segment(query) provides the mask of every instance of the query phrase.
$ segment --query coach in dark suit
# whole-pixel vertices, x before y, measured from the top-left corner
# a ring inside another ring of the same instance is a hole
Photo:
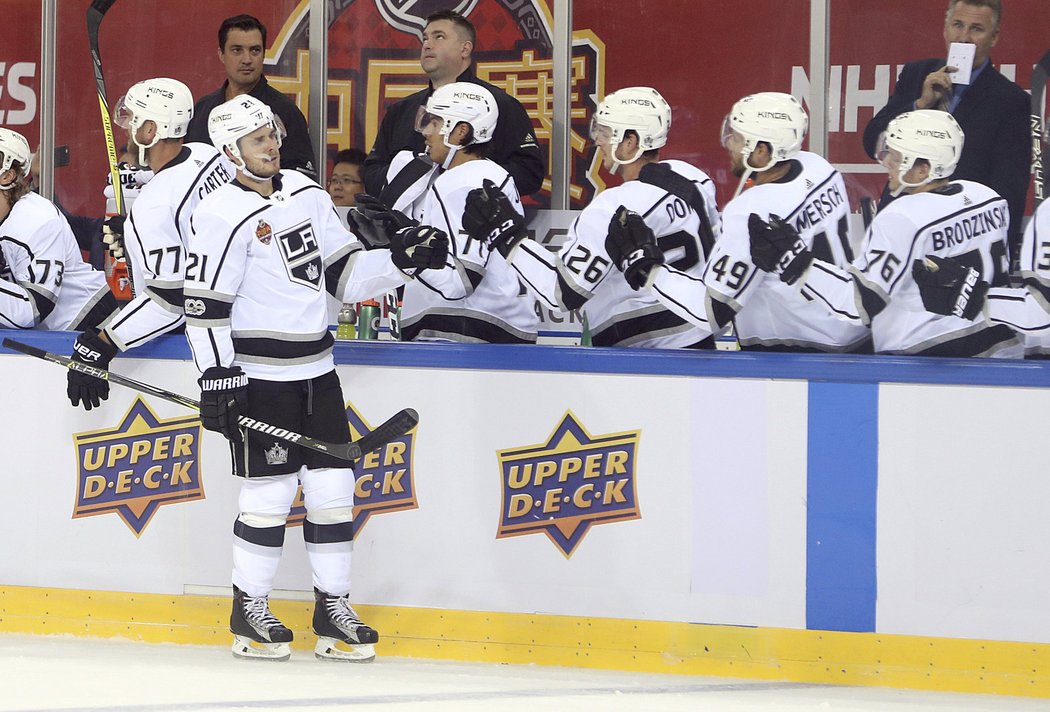
[[[544,155],[536,141],[531,120],[523,106],[512,96],[475,76],[471,69],[476,33],[474,26],[460,13],[449,9],[431,14],[424,29],[420,62],[429,79],[429,86],[393,104],[384,116],[372,149],[363,166],[363,175],[366,191],[379,198],[386,183],[388,167],[397,153],[405,149],[419,154],[426,148],[423,136],[415,127],[418,112],[437,88],[453,82],[469,82],[483,86],[492,93],[496,101],[499,118],[489,149],[489,158],[504,168],[513,177],[519,194],[523,197],[539,191],[546,172]]]
[[[940,108],[953,114],[965,133],[964,148],[953,178],[971,180],[989,186],[1007,200],[1010,212],[1009,240],[1013,259],[1017,257],[1030,172],[1029,97],[1027,93],[996,70],[991,64],[989,53],[998,40],[1001,0],[954,0],[947,13],[944,31],[946,46],[955,41],[975,44],[973,72],[970,85],[953,84],[950,76],[955,68],[947,67],[944,59],[928,59],[908,63],[901,73],[893,93],[886,106],[875,115],[865,129],[863,140],[867,154],[875,159],[879,138],[893,118],[912,109]]]

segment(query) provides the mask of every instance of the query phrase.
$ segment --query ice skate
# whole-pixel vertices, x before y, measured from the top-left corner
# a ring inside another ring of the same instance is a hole
[[[349,595],[333,596],[315,589],[315,608],[313,618],[313,632],[320,637],[314,651],[316,658],[350,662],[372,662],[375,658],[374,644],[379,640],[378,632],[363,623],[349,603]]]
[[[249,596],[235,586],[233,604],[230,622],[230,628],[235,637],[232,650],[235,657],[247,659],[262,659],[278,661],[289,660],[291,653],[289,644],[293,639],[293,633],[276,618],[269,609],[267,596],[254,597]]]

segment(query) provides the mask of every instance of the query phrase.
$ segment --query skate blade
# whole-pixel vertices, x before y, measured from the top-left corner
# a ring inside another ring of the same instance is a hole
[[[286,643],[266,643],[258,642],[244,636],[236,636],[231,649],[234,656],[240,659],[258,659],[274,661],[287,661],[291,654],[290,645]]]
[[[368,663],[374,661],[376,656],[374,644],[353,645],[342,643],[337,639],[329,637],[320,637],[315,647],[315,657],[319,659],[358,663]]]

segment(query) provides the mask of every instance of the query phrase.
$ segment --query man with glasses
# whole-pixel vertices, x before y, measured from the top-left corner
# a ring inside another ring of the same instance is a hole
[[[364,152],[358,149],[345,149],[336,153],[333,159],[333,166],[327,185],[334,204],[338,207],[352,207],[356,205],[356,195],[364,192],[364,186],[361,174],[363,164],[366,158]]]

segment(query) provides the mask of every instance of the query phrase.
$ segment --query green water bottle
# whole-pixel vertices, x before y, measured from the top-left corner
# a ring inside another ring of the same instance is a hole
[[[356,338],[356,329],[355,325],[356,315],[355,305],[351,303],[343,303],[337,317],[338,324],[336,334],[336,339],[352,339]]]
[[[381,313],[379,303],[375,300],[367,300],[360,303],[358,312],[357,333],[358,340],[374,340],[378,339],[379,324]]]

